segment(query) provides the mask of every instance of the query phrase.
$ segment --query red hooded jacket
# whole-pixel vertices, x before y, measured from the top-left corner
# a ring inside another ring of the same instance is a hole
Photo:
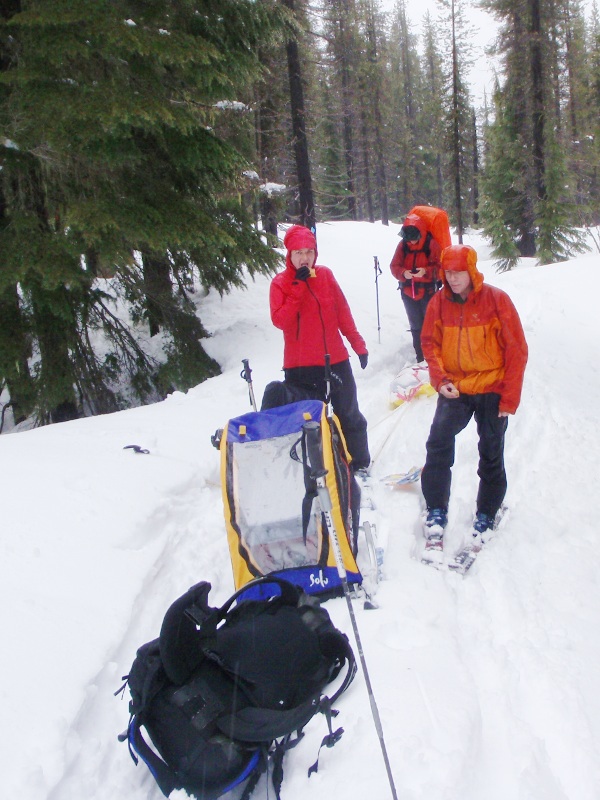
[[[347,360],[349,356],[340,333],[344,335],[357,355],[368,353],[365,343],[357,329],[347,301],[331,270],[323,266],[313,266],[314,275],[306,281],[295,280],[296,270],[291,261],[290,251],[306,248],[314,249],[317,257],[316,241],[309,229],[292,225],[283,241],[287,249],[286,268],[273,279],[270,289],[270,311],[273,324],[284,332],[284,365],[285,369],[310,366],[324,366],[326,352],[330,355],[331,365]]]
[[[425,295],[426,291],[431,294],[436,290],[440,261],[441,249],[437,241],[430,236],[428,247],[426,245],[428,232],[426,223],[417,215],[409,214],[404,221],[404,226],[416,227],[421,232],[421,238],[415,242],[407,242],[403,240],[398,244],[390,265],[391,272],[396,279],[400,281],[403,293],[415,300],[421,300]],[[404,276],[404,271],[415,271],[421,268],[425,268],[425,274],[421,277],[414,277],[407,281]]]

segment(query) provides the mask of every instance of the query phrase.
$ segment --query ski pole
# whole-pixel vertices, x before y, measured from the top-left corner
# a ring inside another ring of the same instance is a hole
[[[249,365],[249,360],[245,358],[242,362],[244,368],[240,374],[240,376],[248,383],[249,396],[252,407],[255,412],[258,410],[255,399],[251,375],[252,371]]]
[[[329,407],[331,402],[331,371],[330,356],[327,352],[324,357],[325,364],[324,365],[325,391],[325,402],[328,407],[328,416],[330,416],[331,410]]]
[[[372,687],[360,636],[352,603],[339,540],[331,514],[332,506],[330,494],[325,480],[328,470],[324,468],[320,423],[313,421],[309,421],[302,426],[306,437],[309,464],[311,469],[311,477],[316,483],[321,510],[325,519],[327,529],[334,553],[338,575],[342,584],[366,685],[373,718],[378,737],[389,782],[393,800],[398,800],[390,763],[384,739],[382,724]]]
[[[374,256],[375,283],[376,293],[376,299],[378,331],[378,342],[381,343],[380,330],[381,330],[379,301],[378,282],[379,275],[381,275],[382,271],[380,268],[378,257]]]

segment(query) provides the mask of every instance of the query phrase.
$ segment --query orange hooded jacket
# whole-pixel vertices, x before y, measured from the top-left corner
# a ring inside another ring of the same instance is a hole
[[[484,277],[476,268],[477,255],[473,248],[463,245],[452,245],[441,252],[443,289],[433,296],[428,306],[421,334],[423,352],[428,364],[431,384],[438,391],[443,383],[452,382],[462,394],[474,394],[495,392],[500,395],[499,410],[514,414],[519,405],[528,350],[519,316],[509,296],[500,289],[484,284]],[[446,279],[445,270],[468,271],[473,288],[464,302],[453,294]]]

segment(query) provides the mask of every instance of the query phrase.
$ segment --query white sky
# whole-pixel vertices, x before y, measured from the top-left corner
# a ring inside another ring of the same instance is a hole
[[[472,41],[474,62],[470,77],[473,95],[476,105],[483,105],[484,93],[487,93],[488,102],[493,88],[494,75],[492,59],[485,55],[484,49],[492,44],[496,35],[497,23],[493,16],[487,12],[477,7],[475,3],[467,3],[464,7],[468,9],[467,17],[469,22],[474,27],[474,33]],[[439,14],[439,3],[435,0],[407,0],[407,8],[412,23],[417,25],[428,10],[433,19]],[[392,12],[396,5],[396,0],[380,0],[381,8],[385,11]],[[583,6],[589,15],[592,5],[592,0],[583,0]]]

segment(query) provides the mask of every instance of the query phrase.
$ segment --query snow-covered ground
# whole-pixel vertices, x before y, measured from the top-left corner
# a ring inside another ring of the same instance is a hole
[[[597,283],[598,252],[558,265],[539,267],[528,261],[509,274],[494,273],[485,244],[471,236],[487,280],[509,292],[521,316],[530,348],[522,404],[507,430],[508,522],[465,579],[424,566],[418,562],[420,498],[419,484],[399,491],[376,485],[381,537],[387,541],[386,578],[378,591],[379,611],[354,607],[384,731],[399,800],[597,800],[600,796],[600,556],[596,516],[600,453]],[[268,278],[261,278],[221,299],[215,292],[197,302],[202,321],[214,336],[205,346],[221,364],[224,374],[156,405],[0,437],[2,531],[0,541],[1,714],[4,734],[0,751],[1,796],[17,800],[158,800],[162,796],[144,765],[135,767],[117,736],[128,724],[127,700],[114,697],[139,645],[156,636],[169,603],[201,579],[212,582],[212,604],[223,602],[233,589],[221,504],[218,454],[209,436],[229,418],[250,410],[247,387],[240,377],[242,359],[249,358],[258,401],[267,382],[280,377],[282,338],[268,318]],[[397,226],[336,223],[318,226],[319,262],[333,268],[369,347],[370,361],[364,373],[352,355],[361,406],[369,421],[375,479],[422,462],[436,397],[420,397],[389,416],[389,382],[413,355],[402,303],[387,266],[397,243]],[[301,744],[287,756],[282,800],[330,798],[343,793],[382,800],[391,794],[361,674],[338,704],[345,735],[335,749],[322,751],[318,775],[305,777],[325,730],[322,719],[313,719]],[[476,491],[476,434],[473,422],[458,438],[447,547],[457,546],[474,510]],[[346,604],[342,598],[326,603],[335,623],[353,638]],[[380,257],[381,342],[377,330],[374,255]],[[133,443],[151,451],[145,456],[124,448]]]

